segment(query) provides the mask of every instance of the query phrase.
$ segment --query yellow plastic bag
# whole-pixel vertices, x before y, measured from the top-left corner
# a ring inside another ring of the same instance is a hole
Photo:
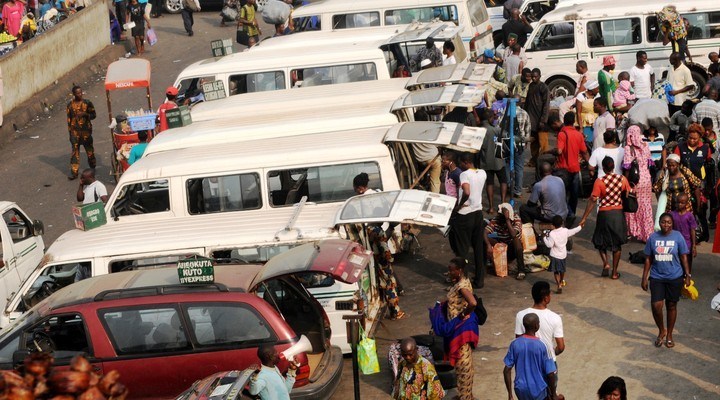
[[[692,279],[689,286],[686,286],[684,284],[681,292],[683,296],[692,300],[695,301],[699,298],[699,293],[697,289],[694,285],[694,281]]]
[[[362,327],[360,331],[361,339],[358,344],[357,353],[359,367],[361,372],[366,375],[377,373],[380,371],[379,363],[377,355],[375,340],[366,336]]]

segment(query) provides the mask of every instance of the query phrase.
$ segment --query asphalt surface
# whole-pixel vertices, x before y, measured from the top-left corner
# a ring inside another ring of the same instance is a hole
[[[623,247],[622,278],[616,282],[600,276],[601,263],[589,240],[594,224],[591,220],[575,242],[574,252],[568,258],[567,287],[562,295],[554,295],[550,308],[563,316],[567,351],[558,357],[560,382],[559,389],[569,400],[596,398],[595,392],[606,376],[617,375],[626,379],[630,399],[677,399],[708,400],[720,398],[720,315],[708,307],[720,277],[716,255],[710,254],[710,244],[701,244],[692,275],[701,294],[699,301],[681,300],[679,307],[674,349],[654,348],[653,343],[657,332],[649,310],[649,294],[640,290],[641,266],[627,263],[627,253],[643,248],[638,242]],[[45,221],[47,246],[64,231],[73,228],[71,210],[79,182],[65,179],[69,171],[69,143],[64,113],[65,101],[54,105],[48,114],[41,115],[30,125],[20,129],[17,139],[2,149],[3,159],[0,176],[0,199],[15,201],[33,217]],[[405,287],[406,295],[401,298],[401,306],[410,317],[397,321],[384,321],[376,333],[381,373],[360,377],[361,399],[387,399],[391,382],[387,365],[387,346],[397,338],[429,332],[427,308],[446,296],[443,273],[452,254],[446,240],[438,233],[427,231],[420,236],[421,249],[397,259],[396,271]],[[480,344],[473,354],[475,369],[474,395],[481,399],[507,398],[502,377],[503,358],[514,335],[514,317],[516,312],[531,305],[530,288],[536,280],[553,280],[549,272],[530,274],[525,281],[487,276],[485,288],[475,291],[483,299],[489,314],[488,322],[481,327]],[[217,11],[195,13],[194,37],[186,36],[179,14],[151,20],[160,40],[144,54],[153,63],[152,97],[155,108],[162,101],[164,90],[185,66],[202,58],[210,57],[210,40],[235,37],[233,27],[220,28]],[[97,109],[98,117],[95,121],[95,147],[98,160],[98,176],[111,190],[110,164],[111,146],[106,102],[102,83],[105,76],[97,76],[86,82],[79,82]],[[144,106],[144,92],[128,90],[113,93],[113,112]],[[352,397],[353,389],[350,359],[346,358],[342,381],[333,399],[346,399]],[[68,101],[72,82],[59,82],[68,86]],[[88,166],[84,155],[81,168]],[[271,27],[265,27],[264,32],[272,32]]]

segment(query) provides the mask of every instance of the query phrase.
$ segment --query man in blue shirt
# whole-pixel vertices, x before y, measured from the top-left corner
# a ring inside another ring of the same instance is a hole
[[[128,160],[128,164],[131,165],[142,157],[147,146],[148,131],[139,131],[137,135],[140,142],[134,145],[131,150],[129,154]]]
[[[551,222],[553,217],[560,216],[564,219],[568,216],[568,209],[566,199],[565,184],[561,178],[552,175],[552,167],[549,163],[540,162],[540,171],[543,178],[534,184],[531,194],[526,205],[521,205],[519,212],[521,219],[523,223],[532,223],[536,220],[544,222]]]
[[[250,383],[249,391],[251,395],[259,395],[260,399],[265,400],[290,400],[289,394],[295,382],[295,378],[297,366],[293,361],[289,362],[289,368],[286,379],[283,377],[276,365],[279,358],[278,353],[273,345],[266,344],[259,347],[257,355],[262,364],[261,368],[255,372],[251,378]]]
[[[534,336],[539,329],[540,323],[538,315],[534,313],[528,313],[523,318],[524,334],[513,341],[510,346],[507,354],[504,359],[505,366],[503,372],[504,379],[509,399],[513,400],[512,369],[515,368],[514,392],[519,400],[544,400],[549,398],[553,400],[565,399],[563,396],[558,396],[556,392],[556,365],[548,355],[546,347],[540,339]]]

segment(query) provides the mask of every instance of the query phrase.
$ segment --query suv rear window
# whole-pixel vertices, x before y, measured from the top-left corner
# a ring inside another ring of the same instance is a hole
[[[152,352],[161,352],[189,348],[189,343],[178,312],[175,308],[168,308],[166,305],[141,309],[107,310],[99,310],[100,317],[104,324],[117,354],[121,355],[138,354]]]
[[[224,345],[228,344],[244,346],[256,346],[260,343],[277,341],[274,333],[270,330],[266,321],[252,309],[242,304],[237,303],[233,304],[206,304],[186,307],[196,341],[202,346]]]

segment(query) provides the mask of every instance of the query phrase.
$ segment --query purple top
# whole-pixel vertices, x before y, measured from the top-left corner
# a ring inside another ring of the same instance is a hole
[[[694,216],[692,212],[687,212],[681,215],[678,211],[671,211],[670,213],[672,217],[673,221],[673,229],[681,233],[686,242],[688,248],[690,249],[692,244],[691,239],[691,235],[694,234],[697,227],[697,224]]]

